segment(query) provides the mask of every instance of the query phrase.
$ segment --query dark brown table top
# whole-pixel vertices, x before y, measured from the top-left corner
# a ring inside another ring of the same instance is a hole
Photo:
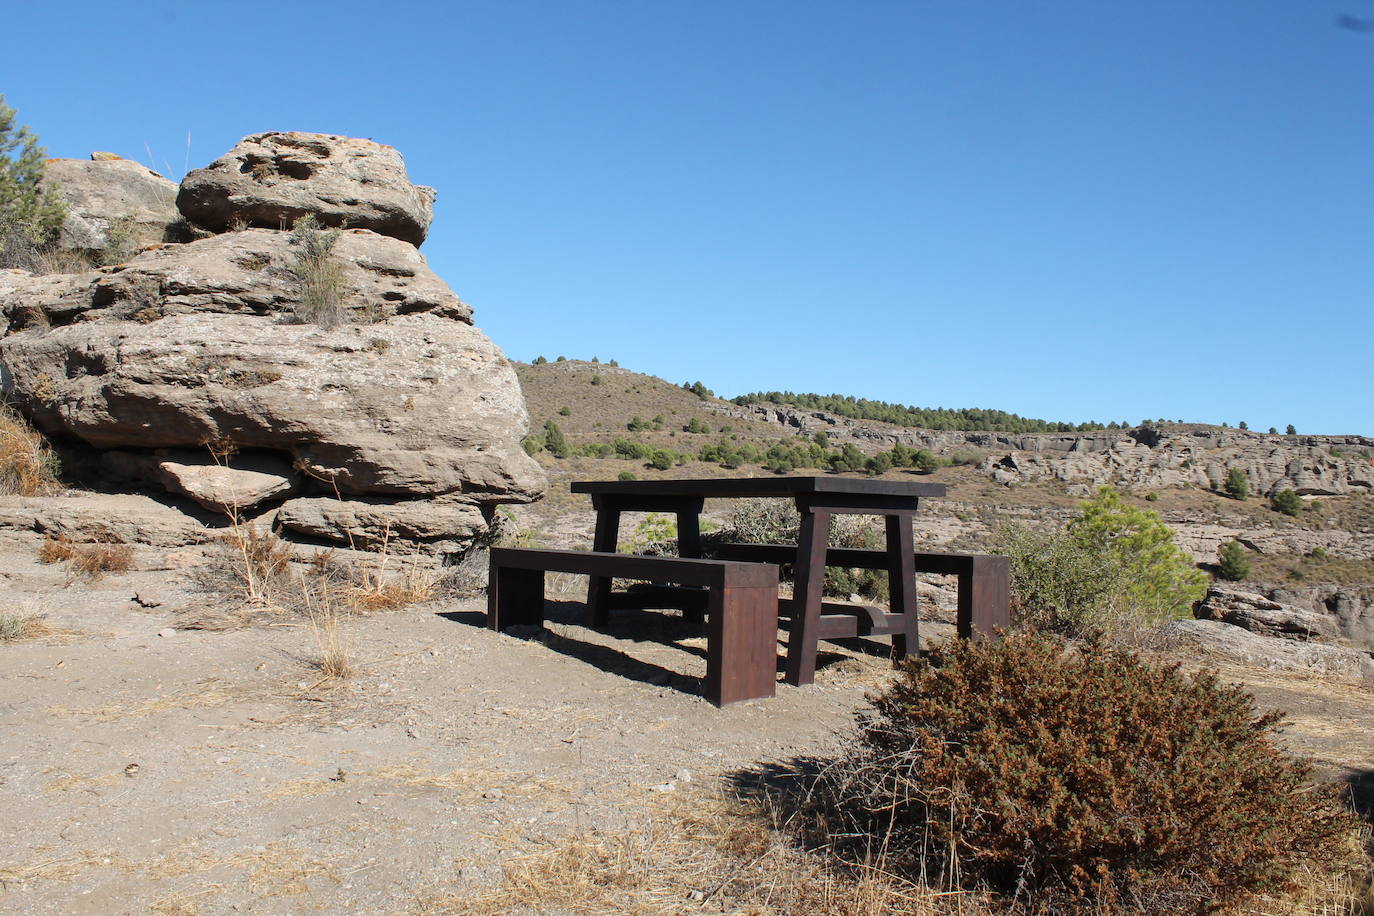
[[[946,485],[941,483],[855,478],[835,476],[774,477],[681,479],[619,481],[580,481],[571,483],[571,492],[623,496],[669,497],[680,496],[715,498],[742,498],[794,496],[800,494],[841,494],[908,497],[942,497],[946,495]]]

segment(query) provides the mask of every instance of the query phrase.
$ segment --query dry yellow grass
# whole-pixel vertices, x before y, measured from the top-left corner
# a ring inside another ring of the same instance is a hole
[[[989,916],[994,913],[1031,913],[1035,906],[996,898],[984,893],[904,880],[885,871],[881,861],[842,862],[827,854],[826,845],[815,851],[803,850],[777,812],[708,788],[669,796],[638,824],[619,832],[592,831],[554,838],[539,849],[507,858],[502,883],[493,889],[430,894],[418,900],[418,912],[440,916],[493,916],[497,914],[550,912],[628,916],[715,914],[850,916],[949,916]],[[1374,911],[1374,896],[1368,877],[1337,871],[1300,874],[1291,895],[1284,899],[1260,899],[1236,911],[1239,916],[1367,916]],[[1368,842],[1368,829],[1350,840],[1355,847]]]
[[[48,442],[9,406],[0,404],[0,494],[27,496],[49,495],[61,489],[57,474],[59,463]]]
[[[619,833],[588,832],[554,839],[548,848],[508,859],[500,887],[475,892],[431,895],[419,901],[419,912],[452,916],[487,916],[519,912],[559,912],[632,916],[745,913],[758,916],[804,913],[822,916],[923,916],[955,912],[976,916],[992,912],[980,894],[911,884],[884,873],[877,864],[837,867],[820,855],[801,850],[763,814],[717,791],[700,790],[672,797],[639,824]]]
[[[0,612],[0,643],[9,643],[44,637],[57,632],[41,616],[6,612]]]

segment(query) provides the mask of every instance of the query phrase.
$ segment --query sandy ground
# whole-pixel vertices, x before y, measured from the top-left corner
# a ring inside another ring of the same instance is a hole
[[[599,634],[574,625],[574,595],[550,596],[550,634],[528,641],[488,632],[477,600],[438,602],[348,621],[344,628],[359,673],[339,687],[320,680],[314,632],[296,619],[227,632],[168,630],[178,612],[202,602],[184,571],[150,570],[69,582],[62,568],[36,562],[37,538],[7,534],[0,542],[1,610],[42,613],[57,633],[0,647],[0,912],[29,914],[420,913],[501,880],[501,862],[570,831],[616,828],[636,820],[666,791],[680,791],[761,762],[823,752],[840,742],[855,712],[891,669],[885,657],[846,649],[825,653],[814,687],[780,687],[777,698],[717,710],[700,698],[704,640],[676,617],[630,615]],[[1374,692],[1329,682],[1227,668],[1226,675],[1254,684],[1262,704],[1294,714],[1288,737],[1296,749],[1315,756],[1325,776],[1367,782],[1374,769]],[[161,599],[153,609],[132,601],[134,594]],[[155,552],[144,548],[139,565],[159,565]]]

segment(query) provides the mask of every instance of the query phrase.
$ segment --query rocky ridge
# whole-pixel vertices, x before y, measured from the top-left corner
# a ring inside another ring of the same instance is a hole
[[[1269,496],[1289,487],[1302,496],[1330,496],[1374,492],[1374,438],[1358,435],[1338,436],[1276,435],[1247,430],[1186,424],[1169,424],[1083,433],[1018,433],[922,430],[851,419],[820,411],[770,404],[723,405],[718,409],[726,415],[768,422],[807,436],[823,431],[836,442],[852,441],[876,449],[887,449],[898,443],[943,454],[969,449],[989,453],[979,468],[995,481],[1009,486],[1042,480],[1054,480],[1092,488],[1106,484],[1131,491],[1183,486],[1219,489],[1231,468],[1239,468],[1246,476],[1252,493]]]

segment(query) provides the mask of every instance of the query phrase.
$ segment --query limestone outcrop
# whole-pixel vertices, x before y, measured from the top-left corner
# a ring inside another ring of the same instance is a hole
[[[135,161],[96,152],[90,160],[52,159],[45,164],[44,182],[66,206],[66,215],[59,238],[60,247],[92,254],[118,246],[131,252],[144,245],[164,241],[169,227],[180,218],[175,203],[178,185]]]
[[[1270,638],[1219,621],[1195,619],[1174,621],[1161,628],[1160,639],[1165,645],[1178,648],[1188,647],[1247,664],[1274,670],[1301,671],[1374,686],[1374,660],[1367,651],[1322,643]]]
[[[1185,486],[1219,489],[1231,468],[1238,468],[1246,475],[1252,494],[1267,497],[1289,487],[1302,496],[1332,496],[1374,492],[1374,439],[1364,436],[1291,436],[1189,424],[1174,424],[1078,433],[1021,433],[925,430],[852,419],[820,411],[773,404],[754,404],[746,406],[726,405],[718,408],[727,415],[768,422],[808,435],[824,430],[833,443],[851,441],[877,449],[889,449],[895,444],[928,449],[937,454],[975,451],[987,455],[978,468],[997,482],[1010,486],[1049,479],[1080,486],[1085,494],[1104,484],[1133,491]]]
[[[529,425],[518,380],[501,351],[472,324],[472,311],[429,267],[416,247],[429,223],[432,192],[410,185],[398,152],[368,141],[308,134],[263,134],[250,138],[210,168],[189,174],[177,198],[187,218],[227,232],[184,243],[156,243],[122,263],[81,273],[38,276],[19,271],[0,272],[0,385],[7,399],[54,441],[96,469],[95,486],[140,489],[186,507],[199,529],[206,515],[271,514],[285,533],[350,546],[413,548],[453,558],[489,532],[497,504],[536,500],[547,486],[541,470],[520,446]],[[351,229],[275,228],[304,214]],[[88,164],[121,167],[118,159]]]
[[[411,184],[401,155],[393,148],[364,139],[299,132],[269,132],[245,137],[229,153],[202,169],[193,170],[184,177],[175,202],[180,211],[193,222],[217,232],[240,225],[278,229],[288,227],[303,216],[313,215],[326,226],[368,229],[418,246],[423,242],[431,222],[435,192],[430,188]]]

